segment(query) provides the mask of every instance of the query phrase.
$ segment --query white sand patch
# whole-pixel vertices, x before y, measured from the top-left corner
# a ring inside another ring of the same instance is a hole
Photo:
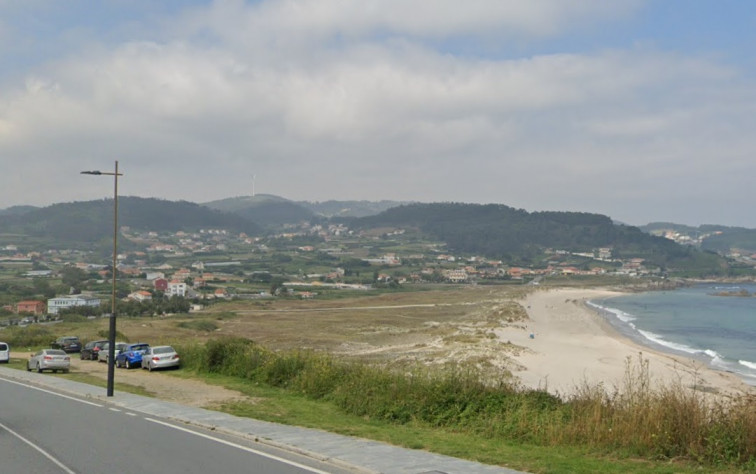
[[[511,356],[524,368],[514,373],[526,387],[546,389],[553,393],[568,394],[584,383],[591,385],[603,384],[607,388],[622,387],[628,358],[637,365],[640,354],[648,360],[652,383],[661,384],[679,381],[683,386],[693,387],[720,394],[755,393],[756,389],[747,385],[734,375],[710,369],[701,362],[683,357],[664,354],[639,345],[617,333],[599,314],[585,306],[585,300],[597,299],[618,294],[608,290],[574,289],[540,290],[529,294],[522,302],[531,320],[519,327],[506,327],[495,331],[501,341],[510,343],[530,349]]]

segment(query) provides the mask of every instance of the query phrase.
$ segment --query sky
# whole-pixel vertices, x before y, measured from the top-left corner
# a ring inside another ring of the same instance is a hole
[[[161,0],[0,0],[0,209],[18,205],[40,206],[113,197],[113,179],[79,174],[82,170],[120,171],[118,195],[204,202],[256,193],[309,201],[343,200],[496,203],[530,211],[570,211],[600,213],[632,226],[661,221],[692,225],[715,224],[756,228],[756,4],[750,0],[331,0]]]

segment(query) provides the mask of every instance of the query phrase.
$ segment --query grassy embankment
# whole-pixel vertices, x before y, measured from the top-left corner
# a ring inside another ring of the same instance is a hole
[[[475,372],[465,369],[432,373],[420,368],[410,374],[401,374],[368,365],[337,361],[325,354],[299,351],[274,352],[244,339],[229,338],[181,348],[185,367],[197,372],[222,376],[227,383],[232,379],[237,389],[246,384],[261,388],[269,397],[273,388],[283,389],[285,396],[300,400],[299,409],[307,412],[305,400],[320,402],[318,410],[325,409],[327,416],[361,420],[362,427],[335,430],[372,438],[371,431],[381,433],[377,437],[413,448],[422,448],[538,472],[589,472],[593,471],[678,472],[700,469],[739,470],[756,469],[756,401],[744,398],[716,404],[699,393],[680,386],[652,389],[645,360],[628,361],[626,381],[622,389],[608,395],[599,387],[585,387],[566,400],[541,391],[527,390],[505,383],[494,386],[483,384]],[[324,415],[303,414],[284,420],[252,404],[237,404],[222,408],[233,413],[282,421],[322,426],[316,419]],[[388,434],[387,427],[406,434]]]

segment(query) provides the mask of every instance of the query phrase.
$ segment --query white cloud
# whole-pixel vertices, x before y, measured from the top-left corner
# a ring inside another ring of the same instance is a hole
[[[554,35],[592,23],[620,18],[635,12],[646,2],[641,0],[620,0],[609,2],[601,0],[575,0],[568,2],[560,0],[472,0],[461,3],[455,0],[364,0],[353,2],[334,0],[309,1],[303,0],[264,1],[256,6],[248,7],[240,0],[216,1],[209,9],[199,9],[186,16],[187,26],[200,29],[209,29],[227,39],[243,40],[254,37],[273,36],[276,41],[314,37],[327,38],[342,36],[353,38],[381,34],[429,38],[443,38],[453,36],[541,37]]]
[[[633,203],[645,202],[650,210],[672,192],[682,203],[701,194],[691,183],[704,180],[726,200],[750,192],[746,182],[731,175],[748,175],[756,146],[748,127],[756,105],[755,85],[736,70],[714,60],[669,53],[646,47],[501,59],[455,56],[433,46],[434,39],[469,35],[528,37],[553,35],[589,21],[608,21],[634,11],[642,2],[566,1],[535,2],[369,1],[351,3],[290,0],[247,6],[242,2],[220,2],[188,12],[165,28],[165,41],[136,39],[110,48],[96,44],[26,74],[26,83],[0,89],[0,161],[40,183],[33,196],[10,173],[0,176],[0,207],[21,203],[39,204],[104,196],[109,191],[97,180],[68,180],[80,169],[108,168],[118,158],[125,173],[122,193],[201,201],[249,193],[252,173],[257,175],[258,190],[296,199],[397,199],[496,202],[532,209],[568,209],[601,212],[640,224],[646,220]]]

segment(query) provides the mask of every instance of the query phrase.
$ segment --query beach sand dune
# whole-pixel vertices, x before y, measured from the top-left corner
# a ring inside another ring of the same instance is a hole
[[[536,290],[522,301],[530,319],[526,329],[503,328],[497,332],[500,339],[527,348],[514,357],[521,370],[514,371],[524,386],[546,390],[563,395],[574,393],[578,387],[587,384],[591,386],[602,384],[607,390],[622,389],[628,362],[638,370],[640,358],[647,360],[652,385],[679,383],[684,386],[720,395],[736,395],[746,393],[756,393],[756,389],[747,385],[733,374],[709,369],[705,363],[696,360],[655,351],[640,345],[621,335],[595,311],[586,306],[585,301],[620,294],[606,290],[581,289]]]

